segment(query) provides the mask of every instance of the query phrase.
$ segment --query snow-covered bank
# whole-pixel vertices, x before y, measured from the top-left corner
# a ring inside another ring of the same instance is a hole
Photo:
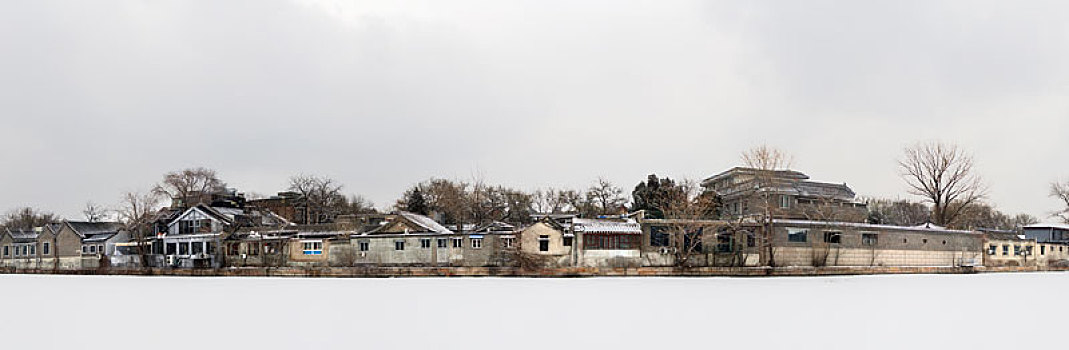
[[[8,303],[0,308],[0,341],[5,349],[17,346],[50,349],[191,349],[485,349],[634,348],[657,349],[693,346],[697,349],[733,347],[751,348],[892,349],[976,349],[1054,346],[1069,312],[1069,307],[1058,301],[1061,290],[1069,286],[1069,272],[966,275],[912,275],[751,279],[723,278],[461,279],[305,279],[137,277],[0,275],[0,296]]]

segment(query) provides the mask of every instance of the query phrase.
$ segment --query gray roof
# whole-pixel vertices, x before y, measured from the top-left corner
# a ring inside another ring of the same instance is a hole
[[[1069,230],[1069,224],[1051,223],[1042,223],[1038,224],[1029,225],[1022,227],[1025,229],[1046,229],[1053,228],[1065,230]]]
[[[77,234],[83,238],[104,234],[108,234],[113,235],[123,228],[123,224],[116,222],[89,222],[67,221],[66,224]]]
[[[12,237],[14,243],[26,243],[35,242],[40,233],[35,230],[7,230]]]
[[[981,234],[976,231],[953,230],[943,228],[936,226],[935,227],[923,225],[909,227],[903,226],[883,225],[862,223],[840,222],[804,220],[783,219],[773,219],[775,225],[805,225],[814,226],[837,227],[847,227],[859,229],[866,229],[877,230],[881,229],[903,231],[915,231],[933,233],[977,234]]]
[[[111,232],[109,233],[104,233],[92,235],[87,237],[83,239],[83,242],[104,242],[118,234],[118,232]]]

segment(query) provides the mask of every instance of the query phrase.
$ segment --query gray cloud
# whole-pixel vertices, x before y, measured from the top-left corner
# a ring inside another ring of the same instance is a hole
[[[1067,109],[1069,26],[1063,19],[1069,5],[1061,2],[894,1],[803,1],[672,2],[636,1],[487,1],[357,2],[307,1],[141,2],[11,2],[0,5],[0,115],[5,133],[0,139],[0,158],[6,166],[0,185],[0,209],[33,204],[75,218],[84,201],[115,202],[121,191],[149,187],[166,171],[199,164],[217,168],[229,183],[246,191],[270,193],[281,189],[288,176],[302,172],[332,175],[382,206],[391,203],[408,184],[433,176],[466,178],[475,174],[516,187],[584,186],[600,175],[628,187],[651,172],[678,177],[700,178],[736,164],[740,150],[765,142],[794,152],[796,167],[822,180],[847,182],[864,195],[907,196],[893,164],[903,145],[936,138],[959,143],[973,151],[992,187],[992,200],[1005,210],[1042,215],[1056,205],[1046,197],[1046,183],[1069,176],[1069,165],[1061,151],[1069,147]]]

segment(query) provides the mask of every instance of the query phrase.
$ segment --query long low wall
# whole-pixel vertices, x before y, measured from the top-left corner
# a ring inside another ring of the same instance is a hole
[[[557,268],[534,270],[515,268],[477,267],[371,267],[337,268],[236,268],[214,269],[94,269],[70,270],[0,268],[1,274],[108,275],[155,276],[207,276],[230,277],[322,277],[355,278],[422,277],[634,277],[717,277],[799,276],[868,275],[891,274],[960,274],[1005,272],[1069,271],[1069,268],[1007,267],[981,267],[788,267],[766,268],[738,267],[733,268],[717,267],[684,268],[668,267],[610,268]]]

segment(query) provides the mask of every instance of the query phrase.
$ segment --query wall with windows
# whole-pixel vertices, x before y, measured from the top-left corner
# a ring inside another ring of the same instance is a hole
[[[510,263],[508,243],[516,245],[516,235],[484,234],[445,235],[433,234],[424,235],[412,234],[390,234],[388,235],[376,235],[354,236],[348,239],[348,244],[337,244],[330,252],[329,265],[336,266],[371,265],[398,266],[466,266],[471,267],[494,266],[506,266]]]
[[[983,245],[984,265],[996,267],[1012,266],[1056,266],[1069,264],[1069,245],[1056,243],[1037,243],[1035,239],[987,239]]]
[[[567,235],[562,231],[557,229],[550,225],[543,222],[539,222],[528,227],[519,234],[519,248],[523,253],[541,257],[543,263],[547,266],[551,267],[572,266],[573,259],[572,257],[575,240],[573,235]]]
[[[815,223],[811,224],[777,224],[773,236],[773,252],[777,266],[945,266],[982,265],[983,259],[980,248],[984,240],[982,234],[957,231],[927,230],[871,225],[837,225],[833,223]]]

